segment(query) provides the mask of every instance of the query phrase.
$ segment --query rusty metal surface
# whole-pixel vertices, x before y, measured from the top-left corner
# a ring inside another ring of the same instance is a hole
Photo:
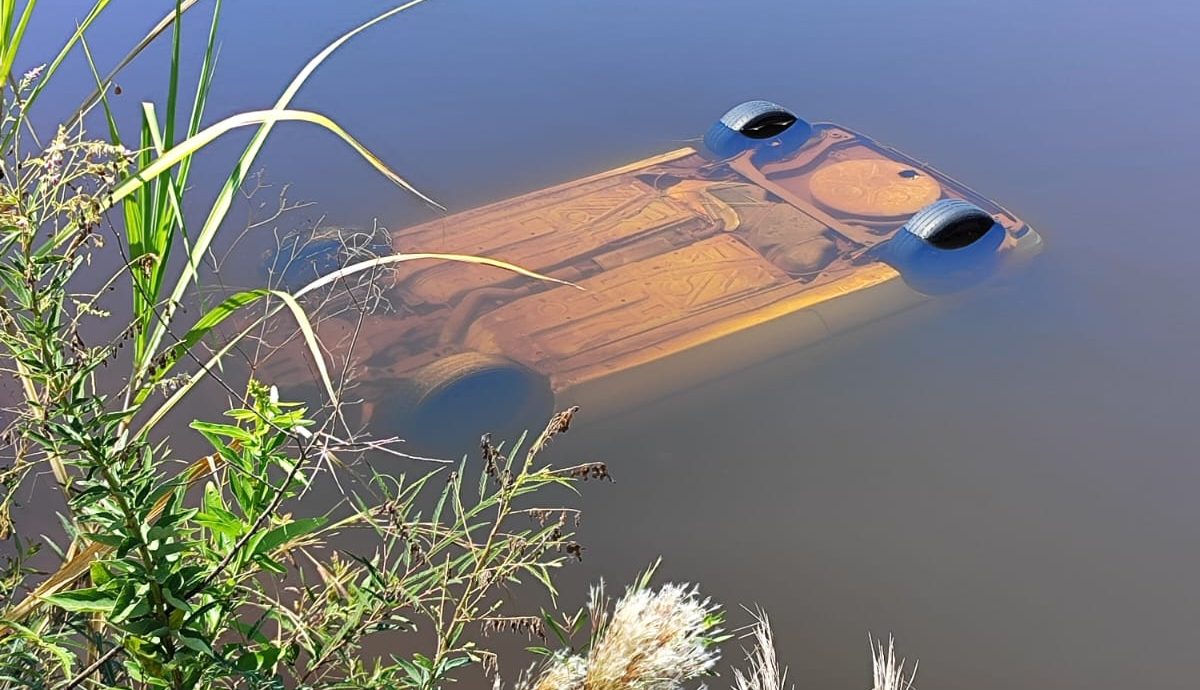
[[[823,207],[836,212],[867,217],[892,218],[909,216],[941,197],[941,185],[931,176],[919,172],[901,162],[872,158],[838,161],[818,170],[809,178],[809,188],[815,201]]]
[[[591,277],[581,283],[582,291],[563,286],[499,308],[478,320],[468,333],[463,345],[476,350],[504,353],[550,375],[560,387],[593,375],[592,370],[617,370],[624,363],[670,352],[677,340],[714,323],[799,290],[788,277],[740,239],[727,235],[721,235]]]

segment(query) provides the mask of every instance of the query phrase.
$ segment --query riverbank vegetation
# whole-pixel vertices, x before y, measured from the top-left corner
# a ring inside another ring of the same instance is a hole
[[[579,514],[551,489],[609,477],[602,463],[553,468],[541,459],[546,446],[570,428],[576,410],[562,410],[538,433],[503,444],[484,437],[478,455],[453,462],[407,456],[395,440],[354,433],[340,418],[345,383],[328,373],[306,297],[393,263],[418,260],[486,263],[538,280],[550,279],[488,258],[424,254],[372,257],[343,267],[291,293],[265,287],[222,295],[214,305],[200,301],[208,263],[234,201],[275,123],[296,120],[340,140],[402,192],[436,205],[331,118],[290,105],[312,73],[347,41],[421,1],[395,7],[337,38],[303,67],[271,107],[211,122],[205,107],[214,79],[222,1],[210,2],[204,15],[182,0],[112,69],[93,63],[87,32],[110,3],[98,0],[60,51],[44,56],[22,42],[39,3],[0,0],[0,84],[4,84],[0,144],[0,366],[16,385],[7,389],[0,485],[0,532],[7,557],[0,574],[0,688],[438,688],[475,668],[500,681],[500,669],[527,668],[515,688],[604,690],[678,688],[715,671],[721,647],[729,642],[720,609],[691,586],[654,583],[652,567],[613,604],[598,585],[587,608],[570,615],[522,608],[523,593],[534,587],[556,597],[556,572],[581,553],[571,533]],[[286,318],[305,341],[322,378],[323,406],[292,403],[269,381],[239,380],[223,365],[269,321]],[[143,104],[135,131],[109,109],[116,74],[153,41],[170,41],[166,101]],[[50,132],[36,114],[38,99],[69,55],[86,60],[95,79],[95,93]],[[201,457],[179,457],[164,428],[205,380],[237,402],[224,415],[187,420],[210,447]],[[193,158],[230,131],[248,128],[254,133],[213,200],[198,199],[189,182]],[[783,688],[785,683],[764,615],[752,625],[748,668],[730,680],[740,690]],[[538,661],[501,661],[486,641],[499,632],[537,640]],[[207,36],[196,80],[185,84],[181,53],[185,26]],[[875,652],[877,689],[906,688],[901,662],[881,646]],[[404,462],[400,471],[379,472],[361,458],[381,454]],[[317,486],[337,487],[334,506],[314,507]],[[231,336],[211,337],[234,324]]]

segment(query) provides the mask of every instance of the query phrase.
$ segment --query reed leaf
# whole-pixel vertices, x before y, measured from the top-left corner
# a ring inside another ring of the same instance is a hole
[[[500,260],[467,255],[428,253],[392,255],[361,261],[319,278],[306,285],[292,295],[296,299],[351,275],[385,265],[420,260],[442,260],[495,267],[534,279],[576,287],[573,283],[541,274]],[[266,320],[279,313],[286,305],[276,305],[229,339],[206,360],[197,371],[193,372],[167,400],[157,407],[135,434],[139,437],[148,434],[188,393],[210,370],[219,366],[225,355],[252,333]],[[325,372],[322,383],[328,391],[334,385]],[[319,356],[319,347],[314,350],[314,341],[307,344],[315,356]],[[222,321],[232,313],[225,313],[218,318]],[[305,334],[306,338],[315,338],[315,334]],[[257,295],[248,304],[265,295]],[[165,370],[159,373],[160,377],[166,374]]]
[[[28,0],[21,15],[14,27],[12,21],[15,14],[16,0],[3,0],[0,4],[0,20],[3,24],[0,28],[0,33],[3,37],[3,45],[0,49],[0,84],[7,83],[11,75],[12,68],[32,12],[36,4],[36,0]]]
[[[252,138],[212,205],[208,217],[196,238],[192,257],[205,255],[227,214],[237,192],[257,157],[277,119],[266,119]],[[273,110],[286,112],[289,104],[311,75],[330,55],[356,35],[410,8],[420,4],[426,0],[413,0],[386,11],[346,32],[325,47],[305,65],[289,84],[274,105]],[[161,316],[146,342],[146,349],[151,352],[156,350],[171,323],[176,308],[181,302],[188,285],[194,280],[197,266],[195,260],[189,260],[178,279]],[[442,207],[404,182],[402,186],[438,208]],[[138,378],[142,375],[149,362],[145,360],[139,363]]]
[[[87,112],[101,100],[117,75],[165,31],[173,26],[177,18],[194,6],[200,0],[184,0],[176,9],[166,14],[118,63],[103,79],[98,79],[96,89],[83,102],[69,121],[69,126],[73,126],[79,123]],[[219,11],[219,0],[215,11]],[[107,4],[108,0],[104,0],[103,4]]]
[[[111,0],[96,0],[90,11],[78,24],[76,29],[45,69],[37,83],[31,89],[23,104],[24,111],[30,110],[44,88],[51,80],[54,74],[77,43],[81,41],[85,32],[107,7]],[[23,37],[23,32],[20,37],[13,35],[14,40],[6,38],[6,49],[13,59],[20,46],[20,41]],[[17,128],[11,128],[5,134],[3,139],[0,143],[0,149],[6,149],[17,132]],[[11,3],[15,4],[15,0],[4,0],[5,4]],[[27,11],[35,3],[31,3],[27,7]]]

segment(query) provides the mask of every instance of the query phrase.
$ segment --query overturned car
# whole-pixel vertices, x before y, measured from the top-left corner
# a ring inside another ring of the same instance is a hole
[[[436,252],[477,255],[498,259],[572,283],[577,287],[534,280],[491,266],[429,261],[398,264],[377,286],[390,306],[360,319],[325,322],[321,337],[332,348],[354,346],[351,358],[360,387],[362,422],[417,438],[429,430],[473,436],[543,418],[553,405],[583,404],[590,414],[632,406],[806,346],[939,296],[963,290],[1040,251],[1041,237],[1015,215],[930,166],[835,124],[810,124],[771,102],[751,101],[728,111],[704,137],[704,146],[674,150],[604,172],[369,239],[353,248],[327,240],[285,245],[267,260],[274,280],[292,289],[344,263],[351,248],[379,253]],[[315,372],[300,342],[269,357],[258,375],[283,387],[312,385]]]

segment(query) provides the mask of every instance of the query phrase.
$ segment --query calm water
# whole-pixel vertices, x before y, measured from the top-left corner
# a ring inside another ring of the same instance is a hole
[[[454,211],[593,172],[691,141],[731,104],[753,97],[771,98],[812,119],[837,121],[931,162],[1019,213],[1046,236],[1048,249],[1027,274],[953,306],[898,320],[809,356],[792,357],[649,407],[588,424],[587,414],[556,450],[560,459],[606,458],[618,482],[584,491],[586,562],[569,570],[564,587],[577,591],[599,575],[620,583],[661,553],[666,576],[702,582],[706,592],[729,604],[760,604],[773,615],[782,656],[804,688],[864,688],[866,634],[895,632],[905,655],[920,657],[922,688],[1193,688],[1200,601],[1200,465],[1195,461],[1200,319],[1191,211],[1200,161],[1193,129],[1200,98],[1200,8],[1183,2],[1040,1],[660,2],[432,1],[347,45],[308,85],[296,105],[328,113]],[[321,45],[388,3],[255,0],[228,7],[211,117],[268,105],[291,76]],[[321,202],[295,214],[297,224],[322,214],[335,223],[401,227],[433,216],[374,174],[328,136],[292,125],[280,129],[261,162],[273,184],[291,183],[289,198]],[[124,3],[91,39],[99,60],[108,65],[171,4]],[[132,116],[141,98],[162,97],[153,51],[124,77],[120,109]],[[84,3],[62,0],[58,26],[35,25],[33,45],[54,45]],[[239,150],[233,138],[195,169],[223,180],[223,154]],[[78,91],[47,91],[48,112],[76,104]],[[225,280],[243,284],[251,262],[234,259]],[[87,78],[82,64],[71,64],[79,85]]]

